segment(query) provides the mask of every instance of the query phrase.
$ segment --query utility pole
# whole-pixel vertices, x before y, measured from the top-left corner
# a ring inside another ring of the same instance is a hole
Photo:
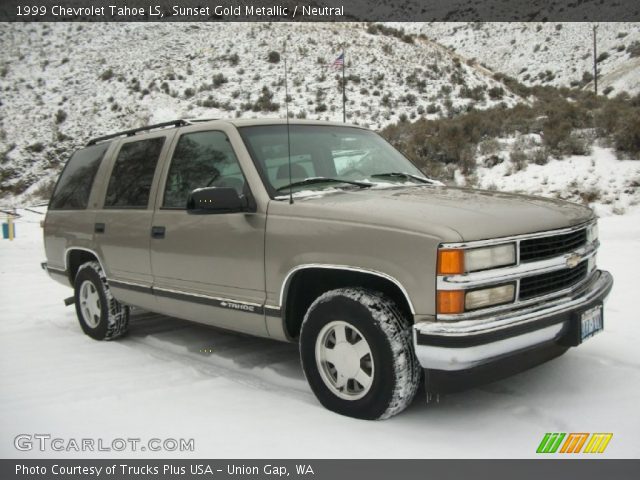
[[[597,58],[597,45],[596,41],[597,35],[597,25],[593,25],[593,58],[594,80],[594,90],[596,97],[598,93],[598,81]]]
[[[343,123],[346,123],[346,94],[345,71],[346,57],[345,53],[346,53],[344,49],[343,50],[342,75],[342,84],[343,90],[342,94],[343,112]]]

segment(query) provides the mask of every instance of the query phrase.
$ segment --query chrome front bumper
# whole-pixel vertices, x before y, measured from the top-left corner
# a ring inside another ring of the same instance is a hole
[[[613,283],[613,277],[606,271],[596,271],[585,285],[571,295],[519,309],[495,314],[471,320],[449,321],[424,321],[415,323],[413,329],[415,351],[422,368],[451,371],[465,370],[529,349],[554,341],[561,342],[570,328],[570,323],[575,320],[576,314],[603,302],[611,290]]]

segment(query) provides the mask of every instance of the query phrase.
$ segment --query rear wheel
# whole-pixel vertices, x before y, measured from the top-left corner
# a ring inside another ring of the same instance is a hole
[[[106,277],[99,263],[95,261],[90,261],[80,266],[74,281],[74,292],[76,311],[79,322],[85,334],[97,340],[109,340],[117,338],[125,334],[128,328],[129,320],[129,307],[118,302],[111,294]]]
[[[422,371],[414,354],[409,321],[390,299],[381,294],[364,289],[348,288],[330,291],[319,297],[309,308],[302,325],[300,336],[300,346],[302,365],[309,384],[319,401],[328,409],[347,416],[366,419],[384,419],[399,413],[409,405],[415,396],[421,379]]]

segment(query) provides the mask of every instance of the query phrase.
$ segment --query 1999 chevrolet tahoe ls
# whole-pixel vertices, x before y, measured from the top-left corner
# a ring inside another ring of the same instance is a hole
[[[602,329],[602,305],[612,286],[612,275],[596,268],[597,222],[591,209],[566,202],[519,195],[447,187],[429,178],[379,136],[364,128],[324,122],[268,120],[190,121],[180,120],[94,139],[71,157],[57,182],[43,226],[47,261],[43,266],[53,278],[73,287],[76,310],[83,332],[98,340],[115,339],[127,331],[130,306],[240,332],[299,343],[302,366],[310,386],[321,403],[330,410],[357,418],[382,419],[401,412],[412,400],[424,375],[426,388],[459,374],[520,370],[564,352]]]

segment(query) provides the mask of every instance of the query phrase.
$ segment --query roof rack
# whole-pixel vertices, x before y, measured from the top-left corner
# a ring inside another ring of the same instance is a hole
[[[186,119],[187,122],[192,123],[198,123],[207,122],[211,121],[220,120],[219,118],[202,118],[196,117],[198,118],[190,118]]]
[[[190,124],[190,122],[182,119],[151,125],[134,129],[127,130],[112,134],[95,138],[90,140],[87,145],[88,146],[94,145],[99,142],[123,136],[133,136],[138,133],[160,128],[173,127],[178,127],[185,126]]]

